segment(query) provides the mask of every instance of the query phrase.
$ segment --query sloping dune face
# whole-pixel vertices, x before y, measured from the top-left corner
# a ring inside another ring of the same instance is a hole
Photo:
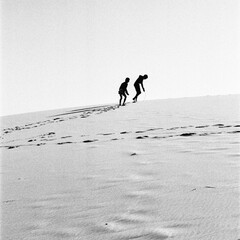
[[[1,197],[2,213],[1,234],[2,239],[18,240],[73,239],[95,240],[134,239],[145,240],[152,239],[239,240],[239,176],[240,138],[239,95],[148,101],[140,102],[119,108],[115,105],[107,105],[12,116],[2,118],[1,147],[1,157],[2,193]]]

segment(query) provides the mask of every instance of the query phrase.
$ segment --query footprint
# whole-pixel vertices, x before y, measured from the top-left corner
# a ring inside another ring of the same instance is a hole
[[[151,138],[155,139],[162,139],[167,137],[164,136],[155,136]]]
[[[36,146],[46,145],[46,143],[38,143],[40,144],[36,144]]]
[[[21,146],[8,146],[7,149],[12,149],[20,147]]]
[[[205,125],[201,126],[197,126],[194,128],[205,128],[210,126],[208,125]]]
[[[144,139],[150,137],[148,136],[140,136],[136,137],[136,139]]]
[[[83,143],[89,143],[98,141],[98,139],[95,139],[91,140],[84,140]]]
[[[209,134],[213,135],[222,134],[224,132],[211,132],[211,133],[208,134],[211,135]]]
[[[137,131],[134,133],[144,133],[146,131]]]
[[[199,136],[208,136],[210,134],[206,133],[203,133],[199,134]]]
[[[231,134],[236,133],[240,133],[240,131],[234,131],[230,132],[227,132]]]
[[[146,131],[154,131],[159,130],[164,128],[151,128]]]
[[[47,134],[46,135],[50,136],[51,135],[55,135],[55,132],[50,132]]]
[[[136,156],[137,154],[138,153],[134,153],[130,154],[130,156]]]
[[[213,124],[215,125],[211,125],[214,126],[221,127],[225,125],[223,124]]]
[[[60,138],[64,139],[67,138],[71,138],[73,136],[64,136]]]
[[[180,136],[184,136],[184,137],[196,135],[196,133],[184,133],[179,135]]]
[[[74,142],[60,142],[56,144],[60,145],[67,144],[72,144]]]
[[[97,135],[109,136],[107,135],[113,135],[115,133],[101,133]]]
[[[176,130],[180,128],[178,127],[174,127],[167,129],[168,130]]]
[[[122,134],[127,134],[131,132],[124,131],[119,133]]]

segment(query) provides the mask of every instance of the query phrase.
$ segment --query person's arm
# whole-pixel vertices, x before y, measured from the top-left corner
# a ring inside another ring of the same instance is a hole
[[[141,85],[144,92],[145,92],[144,85],[143,87],[143,83],[142,81]]]

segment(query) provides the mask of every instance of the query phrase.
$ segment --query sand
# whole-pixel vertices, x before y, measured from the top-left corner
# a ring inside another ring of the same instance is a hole
[[[72,239],[100,239],[104,240],[125,239],[154,239],[199,240],[240,240],[239,227],[240,214],[239,204],[240,115],[239,110],[240,97],[236,95],[148,101],[144,101],[118,108],[116,104],[50,111],[10,116],[1,118],[1,213],[1,239],[19,240]]]

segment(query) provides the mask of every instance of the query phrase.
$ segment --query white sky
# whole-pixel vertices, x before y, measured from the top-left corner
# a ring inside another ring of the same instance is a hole
[[[166,98],[239,93],[238,84],[240,78],[239,49],[238,43],[240,39],[239,15],[240,9],[238,0],[2,0],[2,30],[1,34],[2,46],[2,66],[1,94],[2,106],[1,115],[77,106],[118,102],[119,97],[117,93],[120,85],[126,77],[130,77],[129,90],[131,100],[135,92],[133,84],[139,74],[149,74],[149,79],[144,82],[147,100]],[[139,100],[144,98],[140,95]]]

